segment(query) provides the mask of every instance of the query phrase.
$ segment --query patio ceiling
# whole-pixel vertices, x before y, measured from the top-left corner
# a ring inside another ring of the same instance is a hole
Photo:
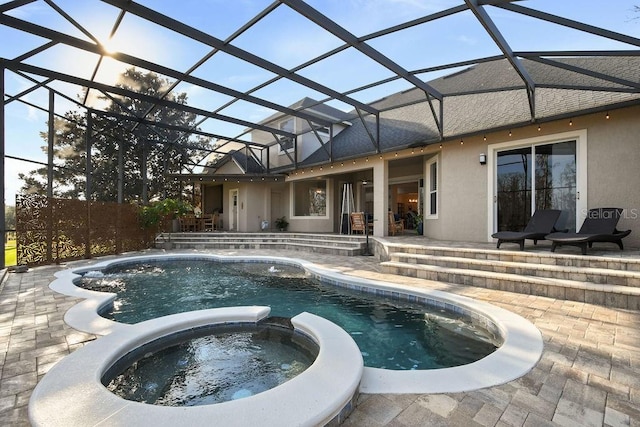
[[[132,132],[139,126],[180,130],[186,137],[192,133],[214,138],[209,150],[205,150],[197,164],[213,152],[224,155],[243,147],[248,151],[261,150],[283,137],[290,138],[296,135],[280,129],[273,117],[292,116],[324,126],[345,120],[319,116],[311,110],[323,104],[340,109],[356,122],[380,121],[380,114],[407,104],[401,96],[395,104],[391,95],[412,90],[420,91],[414,102],[424,102],[437,130],[433,143],[450,137],[443,106],[450,98],[470,93],[469,88],[436,89],[429,81],[489,61],[506,60],[517,79],[491,84],[490,92],[524,89],[529,122],[540,121],[536,107],[536,91],[543,87],[602,91],[606,84],[612,92],[634,94],[640,92],[639,80],[614,67],[603,71],[577,65],[582,57],[640,57],[640,39],[580,20],[583,1],[442,0],[423,7],[409,7],[406,2],[294,0],[226,2],[183,1],[181,11],[171,7],[172,2],[116,0],[17,0],[0,3],[0,64],[4,69],[4,103],[20,102],[43,111],[49,110],[48,93],[56,94],[55,114],[62,116],[69,106],[83,108],[96,114],[106,114],[94,95],[137,99],[154,104],[145,115],[121,115],[117,119]],[[117,86],[112,71],[131,67],[156,73],[172,82],[163,96],[154,97]],[[397,23],[380,27],[374,22],[348,20],[336,4],[344,8],[381,6]],[[149,116],[154,109],[176,109],[198,114],[197,128],[178,128],[170,123],[154,123]],[[550,78],[548,73],[532,73],[531,62],[581,75],[585,84]],[[586,38],[585,48],[542,37],[547,32]],[[190,93],[187,106],[164,98],[171,91]],[[261,143],[250,140],[251,130],[267,131],[274,139]],[[459,40],[440,37],[448,26],[457,28]],[[317,105],[301,104],[296,108],[289,107],[305,97],[317,100]],[[573,4],[575,14],[566,15],[567,4]],[[77,96],[86,88],[90,89],[83,98]]]

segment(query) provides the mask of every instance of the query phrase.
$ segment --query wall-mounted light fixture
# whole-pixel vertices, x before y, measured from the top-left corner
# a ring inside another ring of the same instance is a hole
[[[487,157],[485,153],[481,153],[479,156],[479,162],[481,165],[485,165],[487,162]]]

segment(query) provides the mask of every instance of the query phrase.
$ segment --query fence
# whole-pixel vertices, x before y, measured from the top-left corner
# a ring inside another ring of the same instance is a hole
[[[143,229],[138,223],[138,209],[136,205],[50,198],[34,195],[17,197],[16,205],[17,265],[43,265],[144,249],[151,246],[157,229]]]

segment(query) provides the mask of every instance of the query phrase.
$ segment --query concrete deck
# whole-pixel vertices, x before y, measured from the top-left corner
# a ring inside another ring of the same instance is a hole
[[[508,384],[472,392],[434,395],[361,395],[356,409],[343,425],[352,426],[407,426],[430,425],[455,426],[640,426],[640,312],[466,286],[452,285],[412,278],[382,274],[378,262],[372,257],[346,257],[296,251],[272,250],[269,255],[306,259],[323,267],[337,269],[345,274],[446,291],[479,299],[510,310],[530,320],[542,331],[545,347],[543,355],[537,366],[525,376]],[[57,361],[96,337],[73,330],[63,322],[63,315],[77,300],[51,291],[48,286],[57,270],[94,263],[90,260],[65,265],[34,268],[25,273],[8,273],[0,289],[0,362],[2,366],[0,381],[0,425],[15,426],[28,426],[27,406],[30,395],[37,382]],[[265,251],[244,250],[240,251],[219,250],[208,253],[260,255]],[[419,241],[414,236],[398,239],[414,243]],[[625,251],[625,255],[636,253]]]

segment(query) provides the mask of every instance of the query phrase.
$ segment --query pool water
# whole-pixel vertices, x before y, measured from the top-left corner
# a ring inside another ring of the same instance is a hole
[[[116,363],[102,378],[103,384],[112,392],[124,399],[163,406],[192,406],[213,404],[248,397],[273,388],[295,377],[309,367],[317,356],[318,348],[311,340],[290,329],[259,324],[236,325],[222,325],[185,332],[158,340],[137,349]]]
[[[252,262],[219,262],[208,260],[163,260],[143,263],[115,265],[98,274],[87,274],[76,284],[89,289],[113,292],[118,295],[111,309],[102,313],[104,317],[125,323],[133,323],[179,312],[228,306],[255,305],[270,306],[272,316],[291,317],[305,311],[321,316],[335,323],[351,334],[361,350],[365,366],[397,370],[433,369],[464,365],[480,359],[495,351],[498,339],[486,330],[470,324],[455,313],[401,301],[392,300],[320,283],[308,277],[302,269],[283,265]]]

